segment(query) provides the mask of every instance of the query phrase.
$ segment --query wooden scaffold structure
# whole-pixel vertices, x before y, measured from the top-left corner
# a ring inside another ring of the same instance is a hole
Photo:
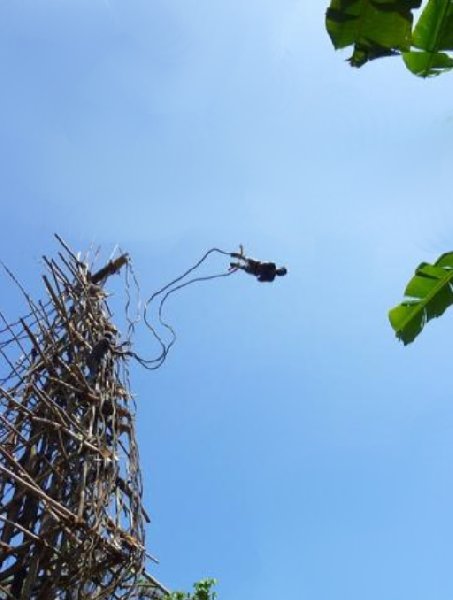
[[[124,340],[113,323],[104,287],[109,277],[128,267],[130,258],[124,253],[96,272],[58,237],[61,247],[57,259],[44,258],[46,273],[42,276],[48,299],[36,302],[20,285],[12,273],[5,269],[21,291],[28,306],[26,316],[12,323],[0,312],[0,537],[0,600],[85,600],[118,599],[166,596],[166,590],[145,572],[145,523],[148,519],[142,504],[142,484],[135,433],[135,407],[129,385],[128,370],[130,340]],[[138,595],[140,584],[148,590]]]

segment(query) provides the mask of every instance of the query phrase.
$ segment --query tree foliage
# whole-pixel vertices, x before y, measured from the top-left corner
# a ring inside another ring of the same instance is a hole
[[[401,55],[407,68],[417,76],[426,77],[437,75],[453,68],[453,57],[445,51],[453,50],[453,2],[449,0],[426,0],[421,15],[414,27],[414,11],[421,6],[423,0],[332,0],[326,15],[326,27],[335,49],[352,47],[352,55],[348,60],[353,67],[360,67],[373,59],[394,55]]]
[[[418,266],[413,276],[407,285],[403,302],[389,311],[389,320],[397,336],[406,345],[414,341],[422,330],[425,324],[434,318],[442,315],[453,302],[453,251],[442,255],[434,264],[422,263]]]
[[[217,593],[212,589],[216,584],[216,579],[204,579],[194,584],[194,589],[193,593],[178,592],[174,592],[169,595],[168,600],[215,600],[217,597]]]

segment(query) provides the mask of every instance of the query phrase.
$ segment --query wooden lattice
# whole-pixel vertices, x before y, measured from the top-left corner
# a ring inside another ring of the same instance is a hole
[[[104,286],[108,278],[128,266],[127,254],[109,262],[95,273],[60,240],[62,247],[57,260],[44,259],[47,272],[43,277],[48,299],[36,302],[21,288],[28,305],[26,316],[11,324],[1,312],[0,350],[0,599],[105,599],[137,597],[137,582],[143,582],[145,557],[144,524],[147,519],[142,503],[142,486],[134,424],[135,409],[128,383],[129,344],[125,343],[112,321]]]

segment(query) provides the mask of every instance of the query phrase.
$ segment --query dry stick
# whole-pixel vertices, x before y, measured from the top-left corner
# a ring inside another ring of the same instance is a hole
[[[37,543],[41,544],[50,549],[57,554],[62,555],[59,549],[55,547],[49,546],[47,542],[29,530],[24,527],[22,527],[19,523],[10,521],[6,518],[0,514],[0,520],[4,522],[12,525],[21,531],[25,535],[29,538]],[[14,551],[14,549],[16,548],[12,547]]]
[[[35,485],[31,477],[25,472],[20,476],[0,464],[0,469],[5,475],[19,483],[43,501],[43,503],[52,508],[59,516],[67,519],[73,523],[79,522],[76,516],[60,504],[47,495],[42,489]],[[0,453],[5,454],[4,450],[0,448]],[[16,460],[14,463],[17,466]]]
[[[66,381],[63,381],[61,378],[53,376],[49,376],[48,381],[58,386],[65,388],[69,391],[77,395],[83,395],[84,399],[88,399],[92,402],[98,402],[98,397],[91,393],[87,393],[86,389],[82,389],[73,385]]]
[[[26,444],[28,441],[20,432],[17,428],[12,425],[1,413],[0,415],[0,420],[3,424],[4,422],[5,427],[14,433],[22,442]]]
[[[38,341],[35,335],[28,326],[25,321],[21,320],[23,327],[30,339],[34,348],[35,352],[39,355],[49,371],[50,372],[56,374],[55,370],[53,366],[44,354]]]
[[[9,590],[2,585],[0,585],[0,591],[5,594],[7,598],[14,600],[17,600],[17,598],[10,593]]]
[[[9,517],[13,518],[17,517],[22,504],[22,498],[24,495],[24,491],[16,487],[13,497],[5,509]],[[29,440],[26,440],[24,446],[25,452],[23,456],[20,460],[21,462],[16,461],[12,455],[7,450],[7,449],[0,446],[0,452],[5,455],[8,461],[15,466],[21,468],[21,463],[30,451],[29,450],[33,441]],[[3,541],[9,541],[14,533],[14,530],[10,527],[3,528],[1,537]],[[17,419],[16,424],[17,426]]]
[[[9,332],[12,337],[11,338],[25,355],[26,352],[21,343],[20,336],[16,334],[14,330],[7,324],[5,317],[0,310],[0,317],[2,321],[6,323]],[[3,356],[4,356],[13,372],[16,373],[18,368],[14,365],[13,365],[2,349],[1,352]]]
[[[31,418],[33,421],[48,425],[56,429],[59,434],[63,433],[70,437],[76,441],[82,446],[98,454],[103,458],[106,458],[107,451],[105,449],[101,449],[92,444],[84,438],[81,438],[76,434],[59,423],[56,423],[49,420],[41,417],[37,417],[33,415]]]
[[[63,254],[59,252],[58,255],[60,259],[69,271],[74,278],[81,290],[87,285],[86,277],[84,277],[84,271],[79,268],[83,263],[77,261],[78,268],[76,268],[65,258]],[[74,283],[72,285],[67,278],[67,284],[66,284],[68,293],[74,286]],[[86,268],[86,264],[82,266]],[[64,272],[60,269],[63,274],[64,277]]]
[[[75,420],[61,407],[56,403],[48,393],[34,385],[33,391],[37,397],[42,403],[50,408],[52,413],[58,421],[63,427],[69,427],[71,424],[83,436],[83,430]],[[30,413],[30,420],[34,414],[35,413]]]
[[[76,263],[78,262],[78,258],[77,257],[72,251],[65,241],[56,233],[54,233],[54,237],[56,238],[66,251]]]
[[[39,323],[39,319],[40,311],[39,307],[37,307],[32,299],[15,276],[4,263],[0,260],[0,264],[9,276],[19,289],[25,298],[29,306],[34,317],[36,323]],[[19,320],[22,326],[24,325],[25,319],[23,318]],[[19,342],[18,343],[19,347],[24,351],[21,346]]]
[[[56,295],[50,283],[44,274],[42,278],[46,288],[59,315],[62,320],[62,322],[66,325],[66,329],[72,343],[73,343],[72,332],[68,315],[66,311],[65,305],[63,301],[60,301],[61,295],[61,290],[60,293],[60,298]],[[54,271],[52,270],[52,274],[54,277],[54,281],[56,282]]]

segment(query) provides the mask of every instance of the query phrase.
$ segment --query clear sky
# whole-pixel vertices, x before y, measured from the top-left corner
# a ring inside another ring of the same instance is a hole
[[[345,54],[334,52],[324,28],[325,5],[318,0],[8,0],[0,4],[0,57],[1,258],[38,294],[41,254],[57,250],[51,235],[56,230],[77,250],[101,244],[107,256],[117,243],[132,254],[144,294],[153,292],[191,265],[212,245],[234,250],[242,242],[250,255],[287,264],[289,275],[271,285],[260,285],[244,274],[186,289],[168,301],[166,316],[178,330],[178,341],[163,368],[151,374],[135,368],[132,382],[138,398],[137,420],[147,502],[153,521],[147,532],[148,548],[161,562],[152,572],[169,587],[188,589],[201,576],[218,577],[219,600],[274,600],[280,598],[319,600],[450,600],[453,596],[453,399],[451,375],[452,313],[431,324],[416,343],[406,349],[395,340],[387,321],[387,309],[398,302],[415,265],[453,248],[451,181],[453,118],[453,74],[425,82],[410,75],[397,58],[378,61],[358,71],[348,67]],[[1,305],[12,317],[19,310],[9,285],[2,281]],[[203,273],[222,271],[227,261],[216,256]],[[154,352],[150,338],[140,332],[138,342],[142,351]]]

